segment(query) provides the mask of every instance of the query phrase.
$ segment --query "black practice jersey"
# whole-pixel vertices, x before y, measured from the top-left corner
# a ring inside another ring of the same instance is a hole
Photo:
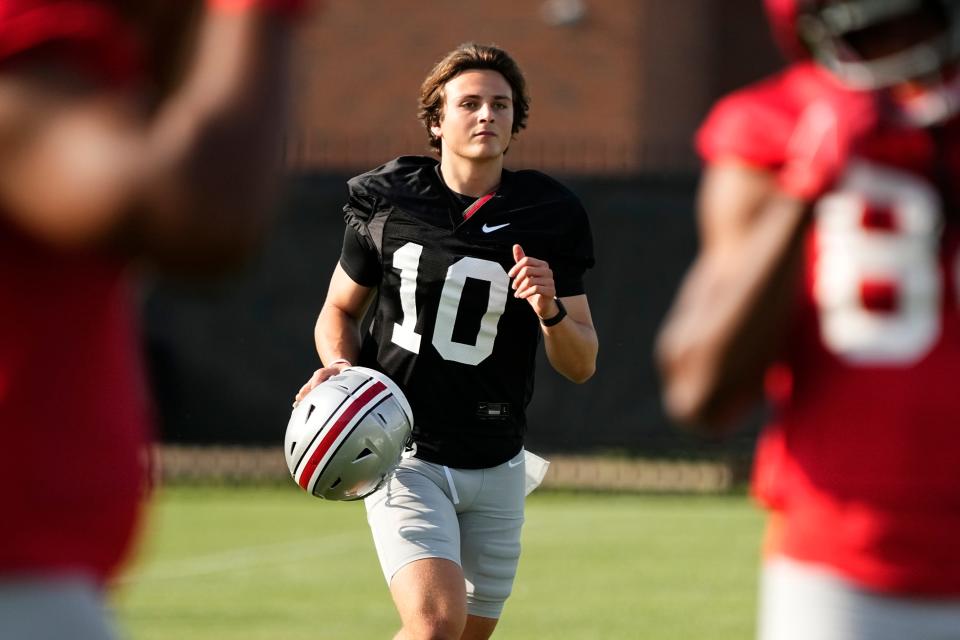
[[[547,261],[553,271],[558,297],[584,294],[582,275],[593,263],[592,237],[586,214],[576,195],[539,171],[504,171],[498,192],[465,221],[463,199],[444,186],[436,159],[404,156],[349,181],[349,202],[344,208],[347,225],[340,265],[357,284],[378,288],[370,329],[364,338],[359,364],[383,371],[402,387],[413,409],[418,458],[457,468],[485,468],[505,462],[521,449],[526,426],[525,411],[533,391],[536,351],[542,335],[538,319],[527,301],[514,298],[507,273],[514,263],[511,246],[518,243],[529,256]]]

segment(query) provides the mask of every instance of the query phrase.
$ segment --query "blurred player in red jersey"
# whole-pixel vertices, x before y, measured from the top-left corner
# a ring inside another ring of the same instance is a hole
[[[657,349],[664,380],[666,408],[676,419],[722,431],[766,390],[774,414],[758,445],[752,488],[771,513],[763,575],[759,636],[764,639],[960,638],[960,359],[960,74],[960,3],[953,0],[766,0],[776,32],[797,58],[785,71],[722,99],[699,131],[697,145],[707,164],[698,200],[702,246],[660,334]]]
[[[300,1],[211,0],[206,3],[113,3],[90,0],[0,0],[0,434],[0,521],[0,638],[98,640],[115,636],[103,606],[102,591],[129,552],[145,496],[149,409],[142,373],[129,270],[133,261],[194,273],[229,267],[255,247],[266,224],[279,167],[280,135],[286,125],[286,82],[292,19],[303,7]],[[187,32],[193,45],[176,56]]]

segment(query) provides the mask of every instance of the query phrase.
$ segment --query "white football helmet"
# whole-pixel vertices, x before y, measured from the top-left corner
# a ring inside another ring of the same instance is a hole
[[[286,429],[284,453],[289,470],[294,480],[308,493],[328,500],[355,500],[363,498],[376,490],[388,474],[393,471],[410,439],[413,423],[413,415],[408,402],[399,387],[383,373],[368,368],[355,366],[347,368],[314,388],[293,410]]]

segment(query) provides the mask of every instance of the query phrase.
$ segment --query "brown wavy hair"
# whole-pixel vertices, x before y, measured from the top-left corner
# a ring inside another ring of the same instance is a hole
[[[530,98],[527,92],[525,79],[515,60],[505,51],[495,46],[473,43],[465,43],[445,55],[433,68],[423,82],[420,89],[418,117],[423,123],[427,131],[430,147],[439,154],[441,147],[440,139],[432,134],[431,127],[439,125],[443,115],[443,107],[445,100],[444,88],[447,82],[466,71],[481,69],[492,70],[501,74],[510,86],[513,94],[514,116],[511,134],[516,135],[521,129],[525,128],[528,115]]]

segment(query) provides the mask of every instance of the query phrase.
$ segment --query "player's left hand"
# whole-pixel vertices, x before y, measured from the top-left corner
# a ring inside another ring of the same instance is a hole
[[[526,255],[520,245],[516,244],[512,246],[515,264],[507,274],[513,280],[511,285],[514,290],[514,296],[528,301],[536,314],[541,318],[550,317],[557,311],[554,299],[556,295],[555,284],[552,270],[546,261]]]

